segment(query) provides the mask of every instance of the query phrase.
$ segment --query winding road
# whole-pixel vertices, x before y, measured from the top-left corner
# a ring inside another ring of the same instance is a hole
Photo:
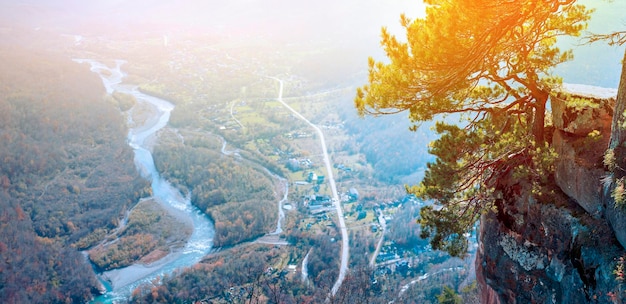
[[[333,296],[334,296],[341,286],[348,270],[349,252],[349,242],[347,230],[345,223],[344,216],[340,200],[338,194],[330,160],[328,153],[324,135],[320,128],[311,122],[306,118],[282,100],[284,81],[275,77],[268,77],[279,82],[280,86],[277,100],[297,117],[312,127],[317,133],[320,139],[324,161],[327,173],[327,178],[331,188],[333,205],[336,209],[340,231],[341,231],[342,244],[340,268],[339,274],[331,292]]]
[[[234,116],[233,109],[236,102],[236,100],[235,100],[231,102],[230,113],[231,118],[243,129],[245,129],[245,126]]]
[[[375,251],[370,260],[370,267],[374,267],[376,264],[376,259],[381,249],[384,240],[386,229],[386,221],[384,217],[382,212],[379,209],[378,213],[378,216],[379,222],[381,226],[381,236],[377,244]]]
[[[267,174],[271,175],[275,179],[279,182],[281,186],[285,186],[282,194],[282,198],[278,201],[277,206],[278,215],[276,229],[272,232],[267,235],[271,236],[280,235],[283,231],[282,226],[285,216],[284,212],[283,207],[288,202],[289,186],[288,180],[277,175],[273,173],[266,168],[264,168]],[[221,153],[227,156],[234,156],[238,158],[242,158],[240,157],[238,149],[230,151],[226,151],[227,142],[222,136],[218,136],[221,140],[223,142],[221,150]],[[272,241],[272,244],[282,244],[286,245],[287,243],[283,241]],[[262,239],[256,241],[263,243],[265,241]]]
[[[401,298],[404,293],[413,285],[421,281],[428,279],[428,278],[442,273],[456,271],[461,271],[465,269],[462,267],[449,267],[451,268],[447,268],[436,271],[435,272],[427,273],[413,280],[401,287],[401,288],[398,294],[397,298]],[[396,300],[388,302],[389,303],[394,303],[395,301]]]

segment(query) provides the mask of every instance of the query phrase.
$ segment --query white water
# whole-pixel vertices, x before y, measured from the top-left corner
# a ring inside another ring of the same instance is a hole
[[[172,104],[165,100],[141,93],[136,87],[123,85],[121,83],[125,75],[120,68],[124,61],[117,60],[115,68],[110,68],[103,64],[93,60],[77,59],[77,63],[89,63],[92,71],[101,76],[108,95],[116,91],[133,95],[140,102],[152,106],[159,115],[153,119],[147,119],[144,125],[138,126],[130,130],[128,137],[129,145],[133,148],[135,155],[135,165],[142,176],[151,182],[153,198],[166,209],[181,220],[192,223],[194,230],[185,247],[181,250],[173,252],[161,259],[149,265],[132,265],[124,268],[107,271],[98,275],[110,282],[107,287],[107,294],[94,299],[99,302],[112,303],[128,300],[133,290],[141,284],[150,283],[166,274],[170,274],[175,270],[194,265],[211,250],[213,244],[214,230],[209,218],[192,205],[189,198],[182,195],[180,190],[175,188],[167,181],[161,177],[155,166],[152,155],[146,144],[146,139],[153,135],[167,124],[171,111],[175,108]]]

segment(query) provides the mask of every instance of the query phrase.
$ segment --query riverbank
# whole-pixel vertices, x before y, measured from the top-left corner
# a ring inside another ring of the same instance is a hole
[[[151,182],[152,192],[152,204],[157,203],[162,211],[161,215],[156,217],[171,217],[164,226],[193,227],[191,235],[183,240],[176,237],[170,238],[171,243],[175,249],[169,248],[171,252],[163,257],[163,252],[152,251],[153,255],[148,254],[142,264],[135,264],[125,267],[107,271],[101,274],[102,278],[111,283],[111,291],[94,301],[99,302],[111,302],[128,300],[133,290],[143,283],[149,283],[156,279],[177,269],[191,266],[195,264],[211,250],[213,243],[214,230],[209,219],[196,208],[191,205],[189,196],[184,197],[179,189],[172,186],[168,181],[163,179],[156,168],[151,151],[157,132],[167,125],[173,105],[165,100],[139,92],[137,88],[120,84],[125,75],[120,68],[122,61],[116,61],[117,65],[113,69],[93,60],[81,60],[78,62],[87,62],[92,66],[91,70],[99,75],[109,94],[115,91],[131,95],[136,98],[138,107],[136,113],[131,112],[128,120],[133,124],[128,137],[129,145],[133,148],[135,165],[142,176]],[[131,228],[132,222],[130,218],[120,237]]]
[[[169,253],[169,254],[162,258],[149,264],[134,264],[121,269],[115,269],[103,272],[100,275],[103,279],[110,283],[113,291],[117,291],[123,287],[130,285],[154,274],[154,278],[158,277],[158,271],[166,265],[175,261],[182,255],[182,249],[178,249],[177,251]]]
[[[132,264],[140,264],[149,265],[166,256],[171,252],[183,247],[193,231],[193,223],[178,210],[167,208],[152,198],[148,198],[140,201],[129,213],[124,221],[125,225],[106,238],[115,240],[101,244],[89,250],[89,258],[99,270],[107,270],[128,266]]]

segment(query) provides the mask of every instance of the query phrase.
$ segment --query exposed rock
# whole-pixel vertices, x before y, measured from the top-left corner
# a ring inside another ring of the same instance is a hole
[[[553,137],[553,146],[559,157],[555,163],[555,181],[559,187],[589,213],[598,218],[604,215],[605,205],[601,198],[601,180],[605,174],[603,164],[603,155],[608,146],[611,132],[611,122],[616,98],[617,90],[583,85],[564,84],[557,96],[551,99],[553,121],[556,130]],[[571,106],[564,100],[568,98],[584,98],[593,100],[585,107],[578,107]]]
[[[495,210],[482,216],[479,238],[480,242],[476,260],[477,278],[484,303],[625,303],[626,298],[621,281],[617,280],[614,273],[617,258],[626,256],[626,209],[616,205],[610,193],[615,184],[610,182],[605,186],[602,181],[607,174],[603,165],[603,156],[609,141],[616,90],[578,85],[564,85],[558,97],[551,100],[555,130],[552,140],[553,147],[559,155],[555,163],[554,185],[544,185],[539,197],[532,191],[528,181],[515,181],[511,172],[501,172],[495,190],[501,194],[495,202]],[[564,101],[566,96],[577,98],[593,98],[593,103]]]
[[[612,303],[607,295],[618,290],[619,286],[613,275],[614,260],[623,251],[614,244],[614,236],[604,220],[593,218],[561,193],[554,196],[557,204],[541,204],[528,194],[530,189],[521,183],[512,181],[510,175],[505,183],[500,186],[504,194],[502,199],[496,202],[498,211],[485,214],[482,218],[480,234],[481,243],[477,257],[477,269],[482,271],[482,279],[489,287],[482,286],[483,300],[488,301],[490,288],[498,294],[500,303]],[[517,220],[521,214],[525,221]],[[511,189],[523,189],[518,192]]]
[[[617,90],[583,85],[564,84],[556,97],[551,98],[551,102],[553,122],[556,129],[580,136],[586,136],[592,131],[597,130],[603,133],[610,133],[613,111],[617,94]],[[594,106],[591,107],[577,108],[569,106],[566,100],[568,97],[573,98],[581,98],[592,99]]]
[[[606,203],[605,219],[606,218],[613,230],[615,234],[617,239],[622,246],[622,247],[626,248],[626,211],[624,206],[616,206],[615,202],[610,193],[610,188],[604,188],[603,199]]]
[[[479,289],[480,301],[481,304],[500,304],[499,297],[497,293],[490,285],[495,282],[487,282],[483,274],[487,273],[483,268],[483,264],[480,258],[485,255],[484,250],[483,244],[480,242],[477,253],[477,257],[475,261],[476,276],[477,284]]]
[[[562,190],[566,194],[573,199],[590,214],[598,218],[604,215],[604,204],[601,198],[601,179],[606,174],[602,162],[602,156],[608,144],[609,137],[610,133],[607,132],[598,137],[576,136],[556,129],[553,138],[553,147],[559,156],[555,163],[555,182]]]

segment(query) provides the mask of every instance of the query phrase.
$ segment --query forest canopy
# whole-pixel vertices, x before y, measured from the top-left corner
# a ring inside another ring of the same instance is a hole
[[[271,175],[257,164],[250,162],[238,162],[229,157],[220,154],[217,150],[220,145],[214,143],[221,141],[216,135],[208,138],[197,137],[191,134],[185,134],[185,145],[179,139],[169,140],[162,136],[160,143],[154,147],[154,157],[157,168],[167,179],[191,192],[191,202],[210,217],[215,224],[215,236],[213,241],[215,246],[230,246],[259,236],[271,230],[276,220],[274,187]]]
[[[88,69],[73,62],[68,58],[41,51],[35,51],[14,46],[10,49],[0,47],[0,61],[4,63],[0,75],[0,188],[0,298],[4,303],[35,303],[88,302],[97,291],[98,283],[91,268],[76,247],[87,248],[102,239],[95,236],[98,231],[106,231],[116,227],[118,218],[142,196],[146,184],[134,168],[132,151],[125,141],[127,131],[120,112],[103,98],[104,92],[100,79]]]

